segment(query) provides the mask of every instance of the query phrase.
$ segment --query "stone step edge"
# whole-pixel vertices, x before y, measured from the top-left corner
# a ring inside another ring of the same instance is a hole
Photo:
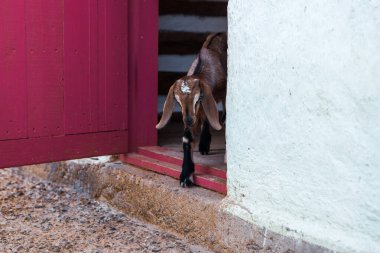
[[[180,188],[176,179],[138,168],[134,166],[123,164],[119,161],[113,162],[106,162],[102,159],[80,159],[75,160],[20,167],[19,172],[27,176],[35,176],[51,182],[67,185],[80,192],[85,192],[89,194],[95,199],[106,203],[126,214],[153,224],[182,236],[192,243],[204,245],[215,252],[248,252],[306,252],[321,253],[333,251],[297,238],[283,236],[268,229],[248,222],[230,213],[229,208],[238,205],[221,194],[198,187],[188,189]]]

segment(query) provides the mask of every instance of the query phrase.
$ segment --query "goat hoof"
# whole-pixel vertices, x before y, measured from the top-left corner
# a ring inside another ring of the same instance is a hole
[[[200,155],[209,155],[209,151],[201,150],[198,151],[202,154]]]
[[[184,180],[180,182],[180,186],[184,188],[190,187],[194,185],[193,181],[189,178],[185,178]]]
[[[201,154],[202,155],[208,155],[210,150],[210,146],[209,144],[207,145],[206,143],[206,145],[202,143],[203,144],[199,144],[199,151]]]

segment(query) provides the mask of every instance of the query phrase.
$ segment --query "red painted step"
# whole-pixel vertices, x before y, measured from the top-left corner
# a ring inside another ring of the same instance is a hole
[[[132,153],[124,156],[124,162],[146,169],[151,170],[157,172],[161,174],[167,175],[178,179],[181,171],[181,166],[173,163],[166,162],[146,156],[141,154]],[[201,174],[197,171],[194,176],[194,182],[195,184],[204,188],[219,192],[225,194],[227,193],[226,184],[226,179],[219,178],[213,175]]]
[[[227,179],[226,172],[226,166],[223,162],[224,158],[224,151],[222,152],[216,153],[205,156],[201,156],[198,152],[194,152],[195,171],[204,174],[215,176],[223,179]],[[150,146],[146,147],[139,147],[138,152],[140,154],[151,158],[181,166],[182,162],[183,153],[181,151],[177,151],[173,149],[156,146]]]

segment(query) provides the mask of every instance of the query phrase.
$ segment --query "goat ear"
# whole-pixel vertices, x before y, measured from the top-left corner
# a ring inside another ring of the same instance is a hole
[[[201,89],[203,93],[202,106],[204,111],[211,126],[216,130],[221,130],[222,128],[221,124],[219,122],[219,114],[217,109],[217,105],[215,99],[213,98],[212,91],[210,86],[204,83],[201,83]]]
[[[162,129],[168,122],[173,112],[175,104],[174,92],[174,88],[175,84],[173,84],[169,90],[166,100],[164,104],[162,118],[161,116],[160,122],[156,125],[156,129]]]

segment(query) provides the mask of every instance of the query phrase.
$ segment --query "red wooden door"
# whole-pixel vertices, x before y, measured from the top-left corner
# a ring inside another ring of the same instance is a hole
[[[3,0],[0,7],[0,167],[6,167],[101,155],[128,152],[129,140],[133,140],[134,145],[155,144],[154,123],[157,115],[152,116],[156,105],[151,108],[143,108],[140,115],[155,118],[142,120],[146,123],[139,129],[145,131],[147,138],[135,138],[139,135],[129,136],[140,127],[127,116],[137,114],[135,109],[131,109],[131,103],[139,103],[145,91],[152,100],[156,96],[154,88],[149,91],[148,86],[156,87],[155,78],[139,77],[144,60],[149,62],[146,66],[148,75],[156,70],[155,35],[151,35],[151,41],[144,40],[140,43],[135,43],[143,33],[151,33],[158,23],[154,15],[150,17],[148,25],[144,28],[140,22],[136,24],[135,20],[140,20],[143,13],[148,11],[154,14],[157,7],[156,1],[140,2],[124,0],[56,0]],[[154,45],[145,51],[145,59],[141,60],[140,46],[145,44]],[[136,71],[131,75],[130,70]],[[136,7],[133,11],[132,4]]]

